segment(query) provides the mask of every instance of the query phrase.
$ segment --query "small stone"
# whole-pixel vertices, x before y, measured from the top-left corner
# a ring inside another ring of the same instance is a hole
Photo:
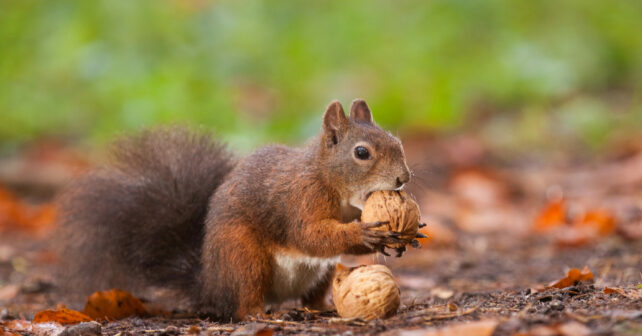
[[[562,302],[558,300],[555,300],[550,303],[550,307],[552,310],[556,310],[559,311],[564,310],[565,306]]]
[[[101,324],[94,321],[89,322],[84,322],[74,325],[72,325],[64,329],[58,336],[100,336],[102,333],[102,329]]]

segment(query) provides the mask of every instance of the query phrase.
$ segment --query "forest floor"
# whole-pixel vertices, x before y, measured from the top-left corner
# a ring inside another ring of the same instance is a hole
[[[0,183],[7,186],[0,196],[0,334],[55,335],[61,332],[68,335],[176,335],[181,334],[204,335],[338,334],[437,335],[642,335],[642,149],[635,146],[611,156],[588,160],[507,160],[496,155],[472,139],[459,138],[440,141],[409,140],[406,145],[408,158],[417,176],[408,189],[418,202],[431,239],[423,241],[422,249],[411,249],[401,258],[378,256],[344,257],[342,263],[352,266],[363,264],[382,263],[392,269],[401,290],[402,304],[397,314],[389,318],[370,321],[339,318],[336,311],[317,312],[299,308],[294,302],[260,319],[236,324],[208,321],[164,305],[164,314],[150,313],[146,316],[62,326],[54,323],[33,322],[36,313],[64,305],[76,309],[58,289],[55,276],[56,256],[46,247],[54,208],[48,202],[59,184],[47,174],[58,174],[65,169],[50,169],[61,161],[70,166],[84,166],[65,154],[49,156],[27,155],[4,165],[13,169],[0,169]],[[48,191],[41,192],[20,175],[40,176]],[[27,202],[31,217],[15,218],[19,202]],[[21,167],[45,167],[57,173],[34,174]],[[155,296],[141,298],[149,307],[154,306]],[[576,267],[584,280],[572,277]]]

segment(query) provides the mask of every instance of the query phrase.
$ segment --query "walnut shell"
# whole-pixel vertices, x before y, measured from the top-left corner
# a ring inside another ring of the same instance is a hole
[[[361,318],[367,320],[391,316],[395,314],[400,304],[400,292],[398,287],[390,270],[385,265],[378,265],[360,266],[352,268],[348,268],[338,265],[332,287],[333,299],[339,315],[345,318]]]
[[[400,239],[404,240],[406,244],[392,244],[387,246],[391,248],[399,248],[411,242],[415,237],[419,229],[420,212],[417,203],[413,200],[403,191],[376,191],[369,196],[364,205],[361,217],[362,222],[370,223],[380,221],[387,221],[390,223],[374,229],[398,232],[402,233]]]

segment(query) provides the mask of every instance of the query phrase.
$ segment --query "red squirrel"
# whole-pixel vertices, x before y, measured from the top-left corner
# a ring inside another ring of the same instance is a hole
[[[397,233],[372,229],[383,223],[362,223],[359,219],[361,207],[372,191],[401,189],[411,178],[401,141],[377,126],[365,101],[354,100],[347,118],[340,103],[332,102],[324,113],[321,133],[301,148],[272,145],[261,148],[245,158],[235,159],[224,146],[205,133],[176,127],[148,130],[115,142],[112,164],[93,171],[73,182],[60,196],[59,242],[63,272],[68,280],[66,284],[78,290],[101,290],[116,287],[131,290],[145,284],[178,290],[190,302],[193,308],[223,320],[240,320],[263,313],[264,305],[299,298],[305,306],[313,308],[323,307],[335,267],[341,254],[365,254],[385,251],[384,245],[402,242]]]

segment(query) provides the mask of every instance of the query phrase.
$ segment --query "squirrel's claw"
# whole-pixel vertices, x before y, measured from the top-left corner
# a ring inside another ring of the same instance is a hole
[[[425,223],[421,223],[417,226],[420,228],[426,227],[428,225]]]
[[[398,257],[402,257],[404,252],[406,251],[406,247],[404,246],[400,246],[402,247],[399,247],[395,249],[397,253],[395,257],[400,258]]]
[[[413,248],[420,248],[422,247],[418,240],[417,239],[413,239],[410,244]]]
[[[418,232],[415,237],[418,238],[428,238],[428,236],[420,232]]]

